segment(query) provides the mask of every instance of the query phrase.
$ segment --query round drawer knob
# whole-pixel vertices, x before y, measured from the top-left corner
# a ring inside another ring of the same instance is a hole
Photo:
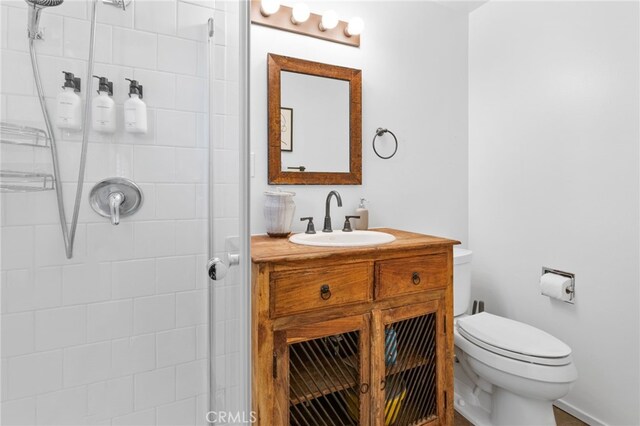
[[[419,285],[421,281],[420,274],[417,272],[413,272],[412,276],[412,280],[414,285]]]
[[[331,296],[331,292],[330,288],[328,284],[325,284],[321,286],[320,291],[321,298],[324,300],[328,300]]]

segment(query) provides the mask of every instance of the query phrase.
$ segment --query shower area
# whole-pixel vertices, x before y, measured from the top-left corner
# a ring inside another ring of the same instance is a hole
[[[248,211],[247,60],[248,51],[247,8],[245,2],[209,0],[0,0],[0,189],[1,425],[180,425],[237,424],[249,419],[248,302]]]

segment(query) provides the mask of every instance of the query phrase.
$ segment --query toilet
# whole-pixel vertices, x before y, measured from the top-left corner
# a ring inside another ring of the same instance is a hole
[[[567,394],[577,378],[577,371],[571,356],[571,348],[558,339],[547,333],[529,325],[485,312],[469,315],[471,280],[471,262],[472,254],[470,250],[454,248],[454,338],[456,359],[454,384],[455,392],[454,402],[456,410],[477,426],[502,425],[507,426],[530,425],[534,426],[555,425],[552,403]]]

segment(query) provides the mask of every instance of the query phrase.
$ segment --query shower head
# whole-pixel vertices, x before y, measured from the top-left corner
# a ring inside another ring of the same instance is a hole
[[[32,5],[37,6],[42,8],[45,7],[57,6],[61,4],[64,0],[24,0],[30,5]]]
[[[63,0],[25,0],[28,6],[29,13],[28,20],[28,37],[31,39],[42,39],[42,34],[39,30],[39,24],[40,14],[42,9],[48,7],[57,6],[63,3]]]

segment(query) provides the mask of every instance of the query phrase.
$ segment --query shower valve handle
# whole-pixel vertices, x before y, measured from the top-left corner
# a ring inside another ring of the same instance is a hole
[[[120,207],[125,199],[123,192],[115,192],[110,194],[108,199],[109,203],[111,223],[113,225],[118,225],[120,221]]]
[[[90,193],[89,200],[90,205],[95,212],[104,217],[109,219],[112,225],[118,225],[121,217],[127,217],[139,210],[143,202],[143,195],[141,189],[133,182],[125,178],[114,177],[109,178],[97,183],[92,189]]]

